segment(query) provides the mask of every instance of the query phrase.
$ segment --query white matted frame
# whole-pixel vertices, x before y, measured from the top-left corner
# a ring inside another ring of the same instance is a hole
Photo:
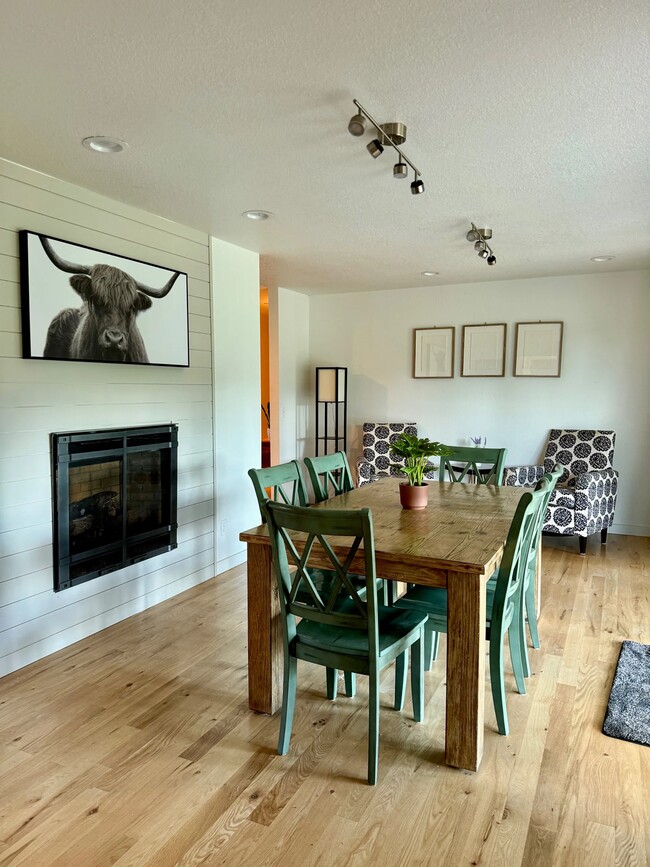
[[[560,377],[561,371],[563,336],[563,321],[545,322],[516,322],[516,335],[514,365],[514,376],[538,377]]]
[[[462,344],[462,356],[461,377],[503,377],[505,373],[505,354],[507,325],[503,323],[486,324],[480,325],[463,325]]]
[[[414,378],[450,378],[454,376],[455,338],[455,327],[435,327],[414,329]]]

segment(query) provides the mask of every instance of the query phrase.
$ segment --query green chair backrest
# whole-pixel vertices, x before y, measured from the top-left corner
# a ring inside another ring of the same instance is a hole
[[[335,496],[350,491],[354,488],[351,472],[345,452],[339,451],[334,454],[311,458],[305,458],[304,462],[307,467],[317,502],[322,502],[330,498],[330,492]]]
[[[542,486],[542,482],[546,481],[547,485],[543,488],[544,492],[543,501],[538,513],[533,542],[529,556],[533,569],[541,536],[549,501],[559,479],[563,475],[564,468],[556,464],[552,472],[545,473],[541,480],[537,484],[535,490],[540,490]]]
[[[460,482],[473,480],[480,484],[501,485],[507,449],[486,448],[449,446],[450,454],[440,458],[439,475],[439,480],[444,481],[446,472],[451,482]],[[479,464],[484,465],[479,468]]]
[[[525,591],[531,549],[537,541],[535,536],[540,512],[545,505],[546,495],[549,484],[548,480],[542,479],[535,491],[527,491],[520,499],[510,527],[501,563],[499,567],[492,612],[491,629],[496,629],[503,633],[509,622],[517,604],[521,604],[520,592]]]
[[[369,652],[372,657],[378,650],[377,588],[372,520],[370,509],[348,510],[326,510],[297,507],[267,500],[263,505],[266,513],[283,618],[286,625],[285,640],[291,641],[295,634],[295,617],[345,629],[368,630]],[[312,578],[311,558],[316,551],[322,557],[324,553],[334,574],[334,579],[328,589],[327,599],[321,596]],[[363,599],[349,576],[353,560],[361,545],[365,564],[365,596]],[[306,534],[303,551],[299,553],[292,537],[293,533]],[[341,593],[349,596],[349,603],[341,606]]]
[[[264,502],[270,497],[266,490],[271,489],[270,499],[275,501],[281,501],[287,504],[306,507],[308,503],[307,492],[300,467],[296,459],[286,463],[267,468],[249,470],[248,474],[252,480],[261,514],[263,523],[267,522],[263,506]]]
[[[545,489],[545,498],[539,520],[539,532],[541,532],[549,502],[552,494],[565,468],[556,463],[552,471],[545,473],[541,480],[537,484],[536,489],[537,491],[540,487],[542,479],[547,479],[548,485]]]

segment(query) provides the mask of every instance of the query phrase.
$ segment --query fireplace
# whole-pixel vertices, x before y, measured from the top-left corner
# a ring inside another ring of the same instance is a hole
[[[177,425],[165,425],[51,434],[54,571],[54,591],[60,591],[177,547]]]

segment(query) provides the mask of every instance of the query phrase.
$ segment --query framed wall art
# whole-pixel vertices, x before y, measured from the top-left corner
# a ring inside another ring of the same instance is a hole
[[[505,323],[487,324],[480,325],[463,325],[462,356],[461,376],[466,377],[503,377],[505,373],[505,352],[507,327]]]
[[[514,371],[514,376],[541,377],[559,377],[561,373],[563,334],[563,321],[547,322],[538,322],[524,322],[516,323],[516,333]]]
[[[454,376],[455,339],[455,327],[431,327],[430,328],[414,329],[414,378],[450,378]]]
[[[23,347],[23,357],[45,359],[189,367],[188,308],[188,274],[29,231],[20,231],[20,250]]]

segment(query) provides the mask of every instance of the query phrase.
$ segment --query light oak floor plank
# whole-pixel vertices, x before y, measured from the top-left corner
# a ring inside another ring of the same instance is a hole
[[[281,758],[276,752],[279,719],[250,712],[247,701],[246,584],[244,567],[237,568],[0,680],[0,865],[87,867],[175,867],[179,865],[427,865],[648,865],[650,812],[650,749],[602,736],[601,726],[621,641],[628,638],[650,644],[650,539],[613,535],[605,548],[590,539],[587,557],[579,557],[576,539],[544,538],[542,611],[539,623],[542,648],[530,651],[532,673],[524,696],[517,694],[508,660],[506,678],[511,735],[498,736],[488,683],[485,698],[485,748],[481,769],[475,774],[444,765],[446,636],[425,686],[426,720],[415,724],[409,698],[403,713],[392,711],[393,670],[385,671],[381,687],[379,784],[367,786],[367,683],[361,677],[355,699],[345,697],[341,681],[338,700],[326,701],[324,671],[300,662],[296,714],[289,753]]]

